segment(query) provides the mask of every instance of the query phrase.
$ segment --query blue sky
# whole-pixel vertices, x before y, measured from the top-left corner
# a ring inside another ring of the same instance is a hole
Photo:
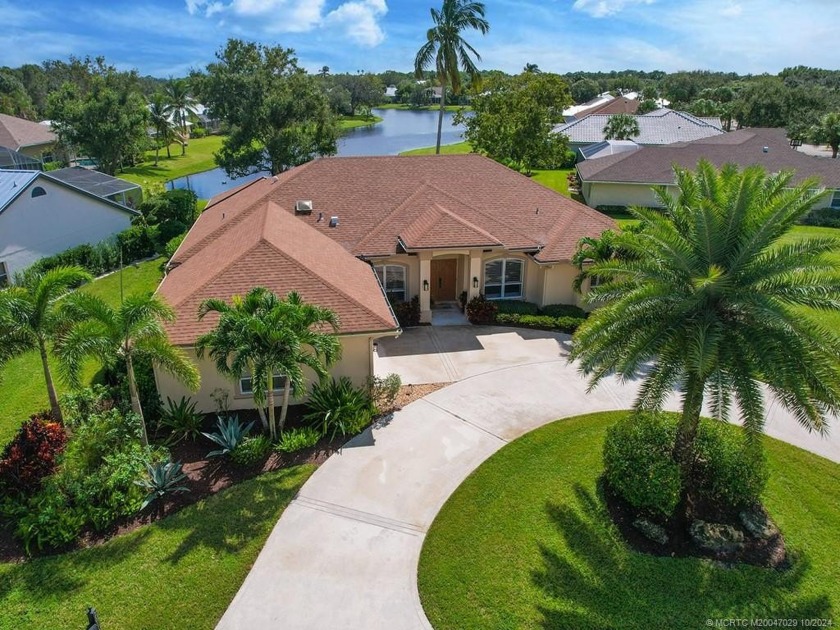
[[[326,64],[333,71],[408,69],[429,25],[429,7],[440,0],[43,0],[30,2],[0,0],[0,65],[14,65],[70,56],[99,55],[121,68],[164,77],[184,75],[191,68],[202,68],[229,36],[295,48],[303,66],[313,71]],[[670,71],[699,68],[750,73],[777,72],[786,66],[803,65],[838,68],[837,27],[840,22],[840,0],[599,0],[485,0],[491,31],[487,37],[467,36],[483,56],[482,67],[517,72],[529,61],[549,71],[641,69]]]

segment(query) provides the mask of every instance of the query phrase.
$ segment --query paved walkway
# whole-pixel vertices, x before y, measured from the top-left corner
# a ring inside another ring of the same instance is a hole
[[[497,368],[461,381],[418,400],[394,415],[389,423],[360,434],[318,469],[277,523],[257,561],[219,624],[218,629],[270,629],[415,630],[431,628],[421,608],[416,581],[418,559],[425,535],[440,507],[471,471],[508,442],[555,419],[591,412],[629,408],[638,384],[606,380],[594,393],[586,394],[586,384],[562,355],[551,359],[526,365]],[[840,462],[840,427],[830,441],[808,435],[777,406],[771,406],[766,432]],[[677,409],[680,401],[674,396],[666,407]],[[551,352],[559,352],[557,340]]]

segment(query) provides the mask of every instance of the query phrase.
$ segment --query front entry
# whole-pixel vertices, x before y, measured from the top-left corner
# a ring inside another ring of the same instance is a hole
[[[435,302],[456,301],[456,293],[457,259],[442,259],[438,260],[434,259],[431,262],[431,299]]]

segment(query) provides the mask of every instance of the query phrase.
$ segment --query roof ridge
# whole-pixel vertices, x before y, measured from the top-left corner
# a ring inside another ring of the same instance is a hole
[[[251,181],[223,192],[216,196],[211,198],[205,208],[205,210],[213,207],[224,201],[232,198],[249,188],[253,185],[266,179],[267,179],[264,175]]]
[[[213,229],[202,238],[183,252],[184,258],[177,262],[184,263],[198,250],[202,249],[207,242],[212,238],[214,239],[226,233],[231,229],[244,221],[257,211],[264,199],[261,198],[244,209],[231,219]]]
[[[489,232],[483,229],[464,218],[459,216],[438,203],[435,201],[434,206],[458,222],[483,235],[487,236],[498,244],[502,244],[500,240]]]
[[[363,239],[358,242],[354,248],[355,251],[362,253],[361,247],[370,239],[379,234],[385,227],[390,219],[406,206],[406,204],[428,186],[428,182],[423,180],[417,188],[412,192],[379,222],[377,226],[366,235]],[[365,157],[363,156],[352,156],[355,157]]]

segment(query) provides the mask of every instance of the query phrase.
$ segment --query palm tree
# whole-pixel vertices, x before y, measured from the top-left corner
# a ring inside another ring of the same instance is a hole
[[[453,93],[458,94],[461,88],[460,70],[465,71],[474,85],[480,82],[480,75],[471,55],[475,56],[476,62],[481,60],[479,53],[461,37],[461,32],[467,29],[474,29],[485,35],[489,30],[489,22],[484,18],[485,8],[483,3],[466,0],[443,0],[442,10],[430,9],[434,26],[427,31],[427,40],[416,54],[415,65],[415,74],[418,79],[422,78],[425,70],[434,64],[436,75],[441,87],[441,93],[436,148],[437,155],[440,151],[443,117],[445,106],[447,85],[451,86]]]
[[[617,250],[616,243],[617,233],[607,229],[599,238],[591,237],[584,237],[578,243],[576,251],[571,260],[572,264],[578,269],[578,274],[573,282],[573,290],[580,293],[584,282],[589,277],[589,267],[595,264],[610,261],[616,256]]]
[[[604,281],[587,295],[589,303],[600,306],[576,332],[571,357],[580,361],[580,372],[591,377],[591,388],[610,372],[624,379],[643,374],[641,388],[634,407],[639,410],[659,410],[671,389],[682,390],[682,411],[672,455],[682,470],[683,486],[682,515],[688,510],[694,446],[704,395],[709,395],[714,416],[725,420],[736,402],[749,437],[762,431],[764,415],[762,384],[809,430],[826,432],[825,414],[840,410],[840,338],[803,313],[802,306],[825,311],[840,311],[836,264],[825,256],[838,246],[834,239],[808,239],[785,244],[783,236],[810,210],[822,193],[811,179],[794,186],[791,171],[768,176],[758,165],[742,170],[728,164],[719,171],[703,160],[695,173],[675,166],[678,194],[672,197],[663,186],[654,190],[665,211],[637,208],[630,211],[645,224],[637,234],[622,234],[616,242],[632,254],[630,258],[618,257],[592,266],[587,273]]]
[[[815,126],[812,131],[812,139],[815,143],[828,145],[832,151],[832,158],[837,159],[840,148],[840,112],[834,112],[823,115]]]
[[[171,79],[166,86],[166,96],[168,100],[169,108],[172,113],[172,121],[180,130],[182,150],[182,155],[185,155],[188,135],[187,124],[189,117],[197,115],[196,102],[192,97],[190,93],[189,82],[185,79]]]
[[[52,418],[60,423],[63,419],[48,361],[47,344],[54,341],[61,328],[63,320],[57,301],[64,296],[74,287],[91,279],[91,275],[79,266],[57,267],[46,272],[27,274],[21,284],[0,290],[0,336],[4,340],[0,347],[0,365],[21,354],[37,349],[40,355],[50,406]]]
[[[268,406],[268,423],[261,414],[273,440],[277,435],[275,416],[274,385],[276,377],[284,376],[283,396],[279,429],[282,433],[285,422],[290,394],[301,397],[305,392],[304,366],[310,368],[321,380],[328,375],[328,369],[341,355],[341,345],[334,333],[338,330],[338,317],[328,309],[304,303],[297,292],[290,292],[283,300],[263,287],[256,287],[245,296],[235,296],[230,304],[222,300],[210,299],[203,302],[199,310],[199,319],[212,312],[221,314],[215,329],[197,339],[196,350],[199,359],[207,354],[213,359],[219,372],[233,379],[239,379],[243,375],[251,375],[254,402],[261,407]]]
[[[168,102],[166,95],[160,92],[155,92],[152,97],[148,100],[148,107],[150,114],[150,119],[155,135],[155,148],[156,152],[154,165],[157,166],[159,161],[159,150],[163,142],[166,142],[167,151],[168,157],[172,157],[169,153],[169,142],[171,135],[171,128],[170,117],[172,113],[172,109]]]
[[[640,131],[638,123],[635,116],[628,114],[615,114],[609,118],[603,130],[604,136],[606,140],[628,140],[639,135]]]
[[[127,374],[132,410],[140,418],[143,445],[149,444],[134,368],[137,358],[148,358],[193,390],[198,389],[200,377],[197,369],[184,352],[169,342],[162,322],[173,321],[175,316],[171,308],[159,298],[152,295],[136,295],[127,297],[120,306],[115,308],[97,296],[77,292],[68,298],[61,307],[67,317],[77,322],[57,339],[55,346],[63,374],[72,387],[78,387],[80,383],[80,371],[85,360],[90,357],[97,359],[104,365],[112,366],[118,362],[124,362]]]

